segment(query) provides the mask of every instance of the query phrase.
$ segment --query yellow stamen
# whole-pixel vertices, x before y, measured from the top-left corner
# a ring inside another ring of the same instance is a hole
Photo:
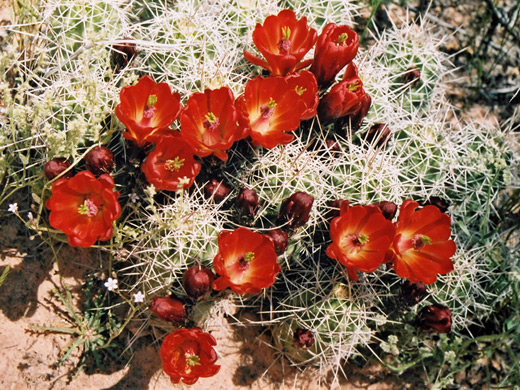
[[[339,45],[341,45],[345,43],[345,42],[348,38],[348,34],[346,33],[342,33],[337,37],[336,42]]]
[[[367,244],[369,241],[369,236],[364,234],[360,234],[357,238],[357,241],[361,244]]]
[[[180,170],[183,167],[185,159],[183,157],[182,159],[177,156],[172,161],[171,159],[166,161],[164,167],[165,165],[165,169],[169,171],[176,172]]]
[[[200,365],[200,357],[197,355],[189,355],[186,357],[186,361],[189,366],[194,367],[192,366]]]
[[[271,96],[270,99],[268,103],[267,102],[267,107],[270,108],[274,108],[278,105],[277,104]]]
[[[78,213],[82,215],[86,215],[87,214],[89,210],[88,206],[84,203],[78,207]]]
[[[356,81],[353,83],[348,85],[348,90],[352,92],[353,92],[357,91],[360,87],[360,85],[358,81]]]
[[[298,94],[299,95],[301,96],[307,89],[303,87],[299,86],[297,86],[296,85],[295,90]]]
[[[284,26],[283,28],[282,26],[282,35],[285,40],[289,40],[291,33],[291,31],[289,27],[288,26]]]
[[[253,261],[255,256],[254,252],[249,252],[244,255],[244,259],[242,259],[246,262],[250,262]]]
[[[208,112],[205,116],[206,120],[211,124],[215,123],[217,121],[217,117],[211,112]]]
[[[156,95],[149,95],[147,101],[147,107],[152,107],[156,104],[158,99]]]

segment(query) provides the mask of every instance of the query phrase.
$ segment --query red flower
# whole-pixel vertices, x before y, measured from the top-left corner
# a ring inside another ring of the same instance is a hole
[[[184,142],[180,136],[164,136],[160,140],[153,151],[150,153],[141,168],[145,175],[148,182],[154,185],[157,190],[163,190],[174,191],[178,190],[180,184],[185,189],[189,188],[193,183],[201,168],[201,165],[195,161],[191,148]]]
[[[395,255],[393,260],[395,272],[413,283],[422,282],[426,284],[435,283],[437,274],[447,274],[453,270],[453,264],[451,258],[457,249],[454,241],[450,239],[451,231],[451,220],[449,216],[443,213],[435,206],[426,206],[417,212],[418,203],[412,200],[407,200],[402,204],[396,227],[396,234],[391,248]]]
[[[156,142],[158,134],[167,129],[178,116],[181,110],[180,95],[177,93],[172,93],[167,83],[157,83],[149,76],[143,76],[136,85],[123,87],[120,93],[120,99],[121,103],[117,106],[115,111],[118,118],[126,127],[126,131],[122,135],[127,139],[136,142],[139,146],[143,146],[146,142]]]
[[[213,154],[223,161],[227,160],[228,156],[226,152],[232,145],[236,141],[246,137],[247,133],[244,128],[237,126],[237,113],[234,103],[234,97],[230,88],[224,87],[216,90],[205,89],[204,93],[193,93],[189,98],[185,107],[182,111],[180,116],[181,128],[181,134],[184,139],[193,149],[195,154],[200,157],[204,157]]]
[[[359,45],[359,38],[356,32],[352,30],[346,25],[338,26],[333,23],[327,24],[318,38],[315,51],[314,58],[310,71],[315,75],[319,85],[323,88],[328,87],[334,80],[338,72],[349,63],[353,60],[357,53]]]
[[[213,346],[216,346],[216,340],[211,334],[203,332],[200,328],[178,328],[164,338],[159,354],[162,362],[163,371],[170,377],[173,384],[177,384],[181,380],[186,384],[194,384],[201,377],[211,377],[218,373],[220,366],[214,364],[217,359],[217,354]]]
[[[259,145],[269,149],[281,144],[287,144],[293,140],[294,136],[285,132],[292,131],[298,128],[300,121],[308,112],[308,107],[305,100],[296,92],[295,87],[291,87],[286,79],[282,77],[257,77],[246,83],[245,92],[237,100],[237,106],[241,112],[239,119],[243,126],[249,130],[252,141],[255,146]]]
[[[347,267],[348,274],[354,281],[358,280],[356,270],[367,272],[374,272],[383,261],[394,236],[395,229],[392,223],[385,218],[379,208],[372,206],[356,206],[350,207],[346,201],[341,207],[340,216],[333,219],[330,228],[330,234],[332,241],[325,253]]]
[[[68,179],[59,179],[52,185],[52,196],[46,203],[46,207],[51,210],[49,221],[52,227],[62,230],[67,236],[70,246],[90,247],[98,240],[104,241],[109,239],[113,234],[112,223],[121,215],[121,208],[118,202],[119,192],[114,191],[114,182],[111,176],[103,173],[98,180],[90,171],[83,171]]]
[[[253,41],[258,50],[262,53],[266,61],[259,58],[246,51],[244,53],[245,59],[254,64],[262,67],[268,70],[272,76],[277,75],[283,76],[304,68],[311,64],[312,60],[300,62],[308,51],[314,46],[317,38],[317,31],[309,28],[306,17],[303,17],[297,21],[295,13],[291,10],[287,9],[279,12],[278,15],[271,15],[266,18],[263,25],[257,24],[253,34]]]
[[[319,97],[317,93],[318,87],[315,76],[311,72],[303,70],[298,73],[291,74],[285,77],[290,89],[294,89],[302,99],[306,107],[306,111],[301,116],[301,120],[306,120],[315,116],[317,112],[317,108],[319,101]]]
[[[219,234],[218,239],[219,252],[215,257],[213,262],[214,270],[221,276],[213,282],[213,289],[220,290],[229,287],[235,292],[240,294],[253,293],[258,293],[264,288],[271,286],[275,281],[276,274],[281,271],[281,267],[277,263],[277,256],[274,249],[273,243],[269,237],[250,230],[244,227],[240,227],[234,231],[223,231]]]
[[[322,124],[329,124],[347,116],[361,116],[359,124],[367,113],[371,103],[371,98],[366,93],[363,88],[363,84],[361,80],[357,75],[357,71],[352,62],[348,67],[344,79],[332,87],[327,95],[324,96],[321,100],[318,107],[318,113]]]

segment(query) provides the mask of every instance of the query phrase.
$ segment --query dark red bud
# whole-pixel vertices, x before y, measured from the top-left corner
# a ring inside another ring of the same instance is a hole
[[[383,215],[386,219],[391,221],[395,217],[398,207],[394,202],[387,201],[383,201],[375,204],[373,205],[377,207],[382,211]]]
[[[424,307],[419,314],[418,320],[420,324],[424,327],[435,331],[439,333],[447,333],[451,330],[452,320],[452,315],[450,309],[442,305],[438,304],[433,305]]]
[[[287,222],[289,227],[296,228],[304,225],[308,221],[314,200],[312,196],[303,192],[296,192],[289,197],[283,200],[280,209],[279,216],[283,223]]]
[[[219,203],[227,197],[232,190],[222,181],[217,180],[213,178],[204,188],[205,193],[208,198],[214,197],[213,198],[215,202]]]
[[[193,266],[188,268],[185,272],[183,276],[183,285],[185,290],[189,297],[195,300],[202,299],[212,291],[211,286],[214,279],[214,275],[212,271],[208,268],[201,266]]]
[[[341,148],[338,142],[332,139],[326,139],[326,145],[328,150],[332,153],[337,152],[341,152]]]
[[[432,196],[427,200],[422,203],[423,206],[432,205],[438,207],[441,212],[445,213],[448,209],[450,205],[446,200],[439,198],[441,197]]]
[[[113,46],[112,57],[115,64],[122,68],[128,65],[129,61],[137,54],[136,45],[133,41],[133,38],[126,37],[122,39],[126,41]]]
[[[386,124],[375,124],[367,131],[366,139],[368,143],[376,142],[376,147],[380,147],[385,145],[388,141],[391,135],[391,131]]]
[[[184,322],[186,318],[186,312],[184,304],[176,298],[171,296],[166,297],[158,297],[154,298],[150,305],[150,310],[154,312],[160,319],[171,322],[176,324]]]
[[[418,68],[414,67],[410,67],[402,77],[403,83],[406,84],[410,84],[410,86],[414,86],[420,81],[421,75],[420,71]]]
[[[259,206],[259,199],[257,194],[253,189],[248,189],[242,188],[237,197],[237,201],[238,207],[241,213],[250,215],[253,218]]]
[[[72,165],[67,159],[63,158],[54,158],[46,163],[44,166],[44,173],[47,179],[51,180],[58,176]],[[74,174],[73,170],[70,170],[62,177],[67,178],[71,178]]]
[[[427,294],[426,286],[423,282],[412,283],[407,280],[401,285],[401,298],[407,306],[413,306],[420,302]]]
[[[286,251],[288,244],[288,234],[282,230],[280,229],[272,229],[274,230],[269,230],[265,232],[266,236],[267,234],[273,243],[275,251],[277,255],[280,255]]]
[[[114,157],[112,152],[108,148],[101,146],[97,146],[90,150],[85,157],[86,166],[89,171],[96,175],[99,175],[109,173],[113,170],[114,166]]]
[[[297,346],[303,349],[306,349],[310,347],[314,344],[314,337],[311,331],[299,328],[295,331],[294,336],[294,341]]]

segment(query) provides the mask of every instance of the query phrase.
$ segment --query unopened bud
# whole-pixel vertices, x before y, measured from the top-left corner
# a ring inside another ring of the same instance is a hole
[[[401,285],[401,298],[407,306],[413,306],[420,302],[427,294],[426,286],[423,282],[412,283],[407,280]]]
[[[217,180],[213,178],[204,188],[205,193],[208,198],[213,198],[215,202],[219,203],[225,199],[229,194],[232,190],[222,181]]]
[[[311,331],[299,328],[295,331],[294,336],[294,341],[297,346],[303,349],[307,349],[313,345],[314,343],[314,337]]]
[[[405,84],[409,84],[413,87],[414,86],[420,81],[421,75],[420,70],[416,67],[410,67],[402,77],[403,83]]]
[[[442,305],[438,304],[435,304],[430,306],[424,307],[419,314],[418,320],[421,325],[426,328],[431,329],[439,333],[447,333],[451,330],[452,320],[452,315],[450,309]]]
[[[280,255],[286,251],[288,244],[288,234],[282,230],[280,229],[272,229],[274,230],[269,230],[264,234],[268,235],[272,242],[273,242],[275,251],[277,255]]]
[[[44,166],[44,173],[47,179],[51,180],[58,176],[63,172],[69,168],[71,164],[67,159],[63,158],[54,158],[46,163]],[[71,169],[62,177],[66,178],[70,178],[75,174]]]
[[[150,310],[154,312],[159,318],[165,321],[171,322],[176,324],[184,322],[186,318],[186,312],[184,304],[179,300],[171,296],[166,297],[158,297],[154,298],[150,306]]]
[[[394,202],[387,201],[383,201],[375,204],[373,205],[377,207],[382,211],[383,215],[386,219],[391,221],[395,217],[398,207]]]
[[[436,206],[441,212],[445,213],[448,209],[450,205],[447,201],[441,198],[436,196],[432,196],[427,200],[422,203],[423,206],[432,205]]]
[[[366,139],[368,143],[376,142],[376,147],[380,147],[385,145],[388,141],[391,135],[391,131],[387,125],[380,123],[381,124],[376,124],[371,127],[367,132]]]
[[[185,290],[189,297],[195,300],[202,299],[211,292],[211,285],[214,279],[214,275],[212,271],[208,268],[201,266],[193,266],[188,268],[185,272],[183,276],[183,285]]]
[[[113,62],[121,68],[126,67],[131,59],[135,56],[137,52],[136,48],[136,44],[134,43],[132,38],[127,37],[122,39],[124,42],[113,46],[112,56]]]
[[[109,173],[113,170],[114,166],[114,157],[112,152],[107,148],[103,146],[97,146],[90,150],[85,157],[86,166],[89,171],[96,175],[99,175]]]
[[[303,192],[296,192],[289,197],[283,200],[280,209],[279,216],[283,222],[287,222],[288,226],[295,228],[302,226],[308,221],[314,200],[312,196]]]
[[[243,188],[240,191],[237,197],[237,202],[239,210],[243,214],[247,214],[253,218],[259,206],[259,199],[256,191],[251,189],[247,189]]]

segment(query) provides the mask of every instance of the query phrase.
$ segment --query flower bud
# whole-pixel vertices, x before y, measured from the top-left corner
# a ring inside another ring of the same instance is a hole
[[[193,266],[188,268],[185,272],[183,276],[183,285],[185,290],[189,297],[195,300],[202,299],[211,292],[211,285],[214,279],[214,275],[212,271],[208,268],[201,266]]]
[[[58,176],[72,165],[67,159],[63,158],[54,158],[46,163],[44,166],[44,173],[47,179],[51,180]],[[62,177],[66,178],[70,178],[75,174],[71,169]]]
[[[165,297],[157,297],[153,299],[150,306],[150,310],[154,312],[160,319],[177,324],[183,322],[186,318],[186,312],[184,304],[176,298],[171,296]]]
[[[425,297],[427,293],[426,289],[426,285],[422,282],[412,283],[407,280],[401,285],[401,298],[407,306],[413,306],[420,302]]]
[[[286,251],[288,244],[288,234],[282,230],[280,229],[272,229],[274,230],[269,230],[264,234],[268,235],[272,242],[273,242],[275,251],[277,255],[280,255]]]
[[[112,152],[108,148],[101,146],[97,146],[90,150],[85,157],[86,166],[88,170],[96,175],[99,175],[109,173],[113,170],[114,166],[114,157]]]
[[[284,222],[287,222],[289,227],[296,228],[302,226],[308,221],[314,200],[312,196],[303,192],[296,192],[289,197],[283,200],[280,208],[279,215],[280,219]]]
[[[389,128],[386,124],[379,123],[372,126],[368,131],[366,137],[366,142],[371,143],[376,139],[376,147],[380,147],[385,145],[388,141],[390,136],[391,136],[391,132]]]
[[[433,205],[439,208],[440,211],[444,213],[447,211],[450,205],[446,200],[439,198],[441,197],[432,196],[427,200],[422,203],[422,206]]]
[[[421,325],[426,328],[431,329],[439,333],[448,333],[451,329],[452,319],[452,315],[450,309],[442,305],[438,304],[433,305],[424,307],[419,314],[418,320]]]
[[[383,215],[386,219],[391,221],[395,216],[398,208],[396,204],[393,202],[387,201],[383,201],[375,204],[373,205],[377,207],[382,211]]]
[[[213,198],[215,202],[219,203],[225,199],[229,194],[232,190],[222,181],[217,180],[213,178],[204,188],[205,193],[208,198],[214,197]]]
[[[416,67],[410,67],[402,77],[402,80],[404,84],[410,84],[411,87],[415,86],[420,80],[421,75],[420,70]]]
[[[325,140],[327,148],[331,153],[341,152],[341,148],[338,142],[332,139],[328,138]]]
[[[135,56],[137,52],[136,48],[136,44],[134,43],[132,38],[124,37],[122,43],[113,46],[112,56],[113,62],[121,68],[127,66],[130,60]]]
[[[259,206],[259,199],[257,194],[255,190],[243,188],[240,191],[238,195],[237,200],[238,207],[241,213],[250,215],[253,219],[255,213]]]
[[[295,331],[294,336],[294,341],[297,346],[303,349],[307,349],[313,345],[314,343],[314,337],[311,331],[300,328],[299,328]]]

